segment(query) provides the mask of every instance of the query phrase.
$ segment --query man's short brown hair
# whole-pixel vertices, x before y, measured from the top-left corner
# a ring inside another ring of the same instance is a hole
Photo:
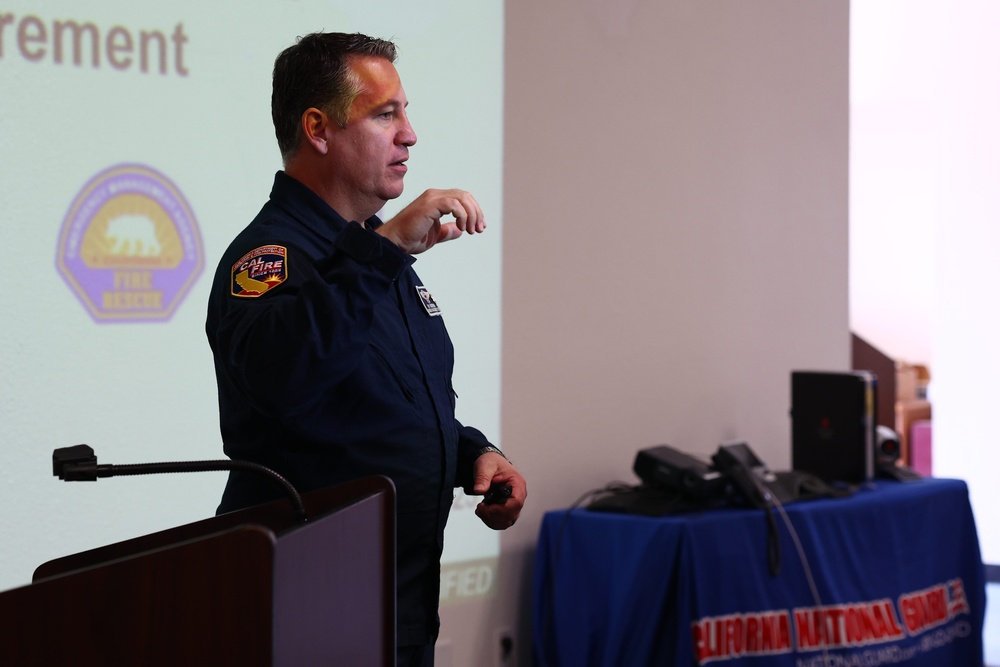
[[[361,91],[360,84],[349,66],[351,56],[377,56],[394,63],[398,54],[392,42],[357,33],[312,33],[299,38],[296,43],[282,51],[275,60],[271,104],[276,136],[283,160],[287,163],[299,146],[302,114],[309,108],[314,107],[323,111],[341,126],[346,126],[349,107]]]

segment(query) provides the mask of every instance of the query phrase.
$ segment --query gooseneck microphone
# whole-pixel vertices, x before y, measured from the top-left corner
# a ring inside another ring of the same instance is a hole
[[[98,465],[94,451],[89,445],[81,444],[76,446],[54,449],[53,454],[53,475],[65,481],[96,481],[97,478],[130,475],[237,470],[253,472],[265,475],[281,486],[292,503],[298,519],[302,522],[307,522],[307,517],[300,494],[287,479],[272,469],[252,462],[237,460],[228,460],[144,463],[119,465],[107,464]]]

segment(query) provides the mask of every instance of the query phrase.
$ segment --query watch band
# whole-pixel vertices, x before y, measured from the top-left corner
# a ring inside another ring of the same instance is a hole
[[[494,453],[498,454],[504,458],[507,459],[506,455],[498,448],[492,445],[488,445],[481,448],[474,454],[473,460],[477,459],[481,456],[487,453]]]

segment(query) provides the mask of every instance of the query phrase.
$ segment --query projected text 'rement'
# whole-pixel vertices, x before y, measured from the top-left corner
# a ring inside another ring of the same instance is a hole
[[[142,73],[154,72],[163,75],[174,74],[187,77],[189,71],[184,60],[184,49],[189,39],[181,22],[168,32],[157,30],[134,30],[118,25],[103,29],[92,22],[54,19],[48,22],[34,15],[17,16],[0,12],[0,60],[15,54],[32,63],[48,62],[98,68],[106,65],[117,70],[136,70]]]

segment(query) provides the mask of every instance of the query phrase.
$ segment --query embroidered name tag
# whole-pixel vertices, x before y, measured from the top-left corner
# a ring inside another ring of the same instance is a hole
[[[427,313],[431,316],[441,316],[441,309],[434,299],[433,295],[423,286],[416,286],[416,290]]]
[[[269,245],[257,248],[246,254],[233,265],[231,279],[231,292],[234,296],[256,298],[285,281],[287,277],[287,250],[284,246]]]

